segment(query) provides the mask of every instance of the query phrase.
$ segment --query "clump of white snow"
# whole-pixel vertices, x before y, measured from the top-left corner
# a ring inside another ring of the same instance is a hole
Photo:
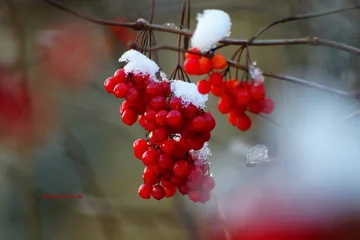
[[[168,81],[167,76],[165,73],[161,71],[160,74],[161,80],[164,81]]]
[[[260,84],[264,82],[265,78],[263,75],[263,73],[260,69],[256,67],[256,62],[253,62],[249,67],[249,69],[248,70],[251,77],[255,82],[255,84]]]
[[[127,63],[124,68],[126,74],[131,73],[144,75],[149,74],[149,75],[152,80],[156,80],[156,74],[159,70],[159,66],[153,61],[144,55],[139,52],[135,50],[131,49],[126,52],[120,57],[119,62],[127,62]]]
[[[195,30],[193,35],[191,39],[191,44],[193,48],[197,48],[202,52],[206,52],[210,50],[215,47],[218,42],[224,38],[230,36],[231,27],[232,23],[229,15],[225,11],[210,9],[212,10],[204,10],[203,14],[198,14],[197,19],[198,22]]]
[[[189,152],[194,161],[196,165],[200,165],[205,163],[206,164],[210,163],[209,160],[212,153],[209,147],[207,146],[209,145],[208,142],[205,142],[203,147],[199,150],[190,150]]]
[[[182,99],[184,105],[186,106],[186,105],[191,103],[197,107],[202,108],[206,107],[206,103],[208,100],[208,95],[203,95],[198,92],[198,89],[196,84],[187,82],[180,80],[172,80],[171,83],[171,90],[174,95],[175,96],[181,99]]]

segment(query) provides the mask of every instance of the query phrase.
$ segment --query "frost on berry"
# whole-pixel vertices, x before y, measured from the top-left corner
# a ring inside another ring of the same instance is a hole
[[[173,92],[174,96],[180,98],[185,106],[191,103],[197,107],[202,108],[206,107],[206,103],[208,100],[208,94],[204,95],[199,93],[198,89],[196,84],[192,83],[185,82],[181,80],[171,80],[171,91]]]
[[[127,74],[130,73],[141,75],[145,75],[148,74],[152,80],[156,81],[156,73],[159,72],[159,66],[153,61],[146,57],[146,56],[135,50],[131,49],[126,52],[120,57],[119,62],[125,62],[127,63],[124,69]]]
[[[212,10],[206,10],[201,14],[197,14],[197,20],[198,22],[192,38],[191,39],[191,44],[193,48],[196,48],[202,52],[206,52],[210,50],[215,47],[217,43],[225,37],[230,36],[231,27],[232,23],[229,15],[225,11],[210,9]]]
[[[264,79],[263,73],[260,69],[256,67],[256,62],[253,62],[249,67],[249,73],[251,77],[255,82],[256,84],[260,84],[264,82],[265,78]]]

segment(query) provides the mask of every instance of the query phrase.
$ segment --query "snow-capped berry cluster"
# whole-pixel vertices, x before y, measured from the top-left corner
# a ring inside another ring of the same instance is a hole
[[[208,74],[207,78],[203,79],[198,82],[198,91],[202,94],[207,94],[211,92],[213,95],[219,97],[218,110],[223,114],[228,114],[228,120],[234,126],[243,131],[248,130],[251,126],[251,118],[245,113],[248,111],[256,114],[263,113],[269,114],[273,111],[274,107],[273,101],[269,98],[265,98],[266,92],[263,84],[264,78],[261,71],[253,65],[249,66],[249,71],[252,81],[249,83],[245,81],[240,81],[236,79],[230,79],[226,81],[221,73],[215,70],[221,70],[228,66],[227,61],[221,53],[210,53],[216,47],[216,43],[229,35],[231,26],[231,21],[229,16],[225,13],[219,10],[206,10],[203,14],[198,16],[198,23],[191,40],[192,48],[185,54],[184,69],[187,74],[192,75],[203,75]],[[206,52],[212,56],[203,56]]]
[[[216,123],[211,113],[202,111],[208,96],[198,93],[196,84],[176,80],[168,81],[163,73],[160,74],[163,79],[156,79],[159,68],[154,62],[135,50],[129,50],[119,60],[127,63],[124,68],[116,71],[114,76],[105,80],[104,86],[107,92],[119,98],[126,98],[119,109],[123,122],[131,127],[138,119],[141,126],[148,131],[148,139],[139,139],[134,142],[133,147],[135,157],[143,162],[145,166],[143,177],[144,183],[138,188],[139,196],[145,199],[153,198],[159,200],[165,197],[172,197],[178,189],[182,195],[187,194],[192,201],[204,203],[210,199],[210,192],[215,186],[214,180],[210,175],[208,167],[210,154],[207,144],[211,136],[210,132],[215,128]]]

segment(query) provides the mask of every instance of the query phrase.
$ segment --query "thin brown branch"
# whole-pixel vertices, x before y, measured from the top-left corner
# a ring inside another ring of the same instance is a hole
[[[266,46],[289,45],[320,45],[329,47],[352,53],[360,56],[360,49],[341,43],[336,42],[315,37],[305,37],[307,38],[289,39],[256,40],[251,41],[249,40],[233,39],[227,38],[219,42],[228,45]],[[79,13],[53,0],[43,0],[46,2],[61,10],[90,22],[102,25],[111,26],[127,27],[138,31],[151,29],[151,30],[176,34],[179,34],[186,37],[191,37],[193,33],[187,29],[179,29],[163,26],[165,25],[152,24],[143,19],[139,19],[135,22],[131,23],[125,22],[117,23],[119,22],[108,21],[89,17]],[[358,6],[354,6],[350,7],[334,10],[327,14],[329,14],[347,10],[359,8]],[[321,12],[322,16],[324,15],[324,12]],[[309,16],[317,15],[315,13]]]
[[[271,73],[267,72],[263,72],[263,75],[272,78],[280,79],[286,81],[294,83],[313,88],[341,96],[355,98],[357,94],[350,93],[325,86],[315,83],[299,78],[291,76],[280,74]],[[190,52],[190,53],[202,55],[202,54],[191,51],[184,49],[180,49],[176,47],[168,46],[156,46],[150,49],[146,49],[149,51],[168,50],[180,52]],[[237,69],[244,71],[248,72],[248,68],[244,65],[240,64],[235,61],[231,60],[227,60],[227,63],[231,66]],[[135,47],[135,49],[141,49],[136,47]]]
[[[302,20],[320,17],[329,15],[341,12],[350,10],[359,9],[360,7],[360,6],[348,6],[350,7],[346,7],[338,8],[326,11],[310,13],[306,14],[292,16],[281,19],[273,22],[263,28],[256,33],[249,41],[249,43],[251,43],[260,35],[272,27],[276,25],[288,22]]]

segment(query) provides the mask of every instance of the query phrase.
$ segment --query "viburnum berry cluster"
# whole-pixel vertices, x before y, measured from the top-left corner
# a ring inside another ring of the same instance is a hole
[[[266,98],[266,91],[263,82],[264,78],[260,71],[256,68],[252,66],[253,79],[251,82],[245,81],[240,81],[236,79],[230,79],[226,80],[221,72],[214,71],[224,69],[227,65],[226,59],[219,53],[214,54],[212,59],[207,57],[192,53],[185,54],[184,69],[189,75],[201,75],[208,74],[207,78],[201,80],[197,83],[198,87],[198,91],[202,94],[208,94],[211,92],[214,96],[219,97],[218,106],[219,113],[220,112],[228,115],[228,121],[234,126],[243,131],[248,130],[251,126],[251,119],[246,113],[247,111],[256,114],[262,113],[269,114],[274,110],[274,104],[271,98]],[[189,50],[191,52],[200,53],[199,49],[194,48]]]
[[[120,106],[120,113],[125,124],[131,126],[137,122],[147,131],[147,139],[140,138],[133,143],[134,154],[136,158],[142,161],[145,166],[143,177],[144,184],[139,187],[138,192],[140,196],[145,199],[153,198],[159,201],[165,197],[172,197],[178,190],[181,194],[186,195],[193,201],[204,203],[210,199],[210,191],[216,186],[209,170],[209,158],[211,153],[207,143],[210,139],[212,131],[215,127],[216,123],[211,113],[203,110],[208,97],[198,93],[196,85],[179,80],[167,80],[165,74],[159,71],[159,67],[154,62],[135,50],[129,50],[120,58],[119,62],[126,62],[125,67],[116,71],[114,76],[105,80],[104,85],[107,92],[118,98],[125,99]]]

